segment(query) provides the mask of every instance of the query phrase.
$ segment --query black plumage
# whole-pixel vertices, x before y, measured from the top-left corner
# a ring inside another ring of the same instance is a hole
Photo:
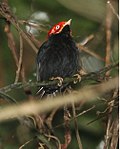
[[[73,76],[74,74],[78,73],[78,72],[81,68],[80,53],[78,48],[77,48],[75,43],[71,35],[70,25],[66,25],[62,30],[61,32],[57,34],[53,34],[48,37],[48,40],[43,43],[38,52],[37,57],[37,81],[49,80],[50,78],[55,77],[63,77],[61,78]],[[56,87],[54,87],[54,89],[47,88],[45,89],[44,87],[45,92],[51,92],[56,90]]]

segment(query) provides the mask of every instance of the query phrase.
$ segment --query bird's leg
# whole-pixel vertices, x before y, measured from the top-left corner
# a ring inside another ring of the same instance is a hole
[[[76,83],[81,81],[81,75],[78,73],[72,76],[76,78],[76,80],[74,80],[74,84],[76,84]]]
[[[74,82],[75,85],[76,83],[81,81],[81,76],[88,74],[85,72],[86,71],[82,69],[76,74],[72,76],[77,78],[76,79]]]
[[[59,88],[61,85],[62,87],[63,79],[62,77],[53,77],[49,79],[52,80],[58,80],[59,81],[58,84]]]

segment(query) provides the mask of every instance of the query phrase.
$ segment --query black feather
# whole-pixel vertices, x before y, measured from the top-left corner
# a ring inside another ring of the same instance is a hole
[[[37,81],[49,80],[52,77],[63,77],[61,78],[73,76],[75,74],[81,69],[80,54],[79,50],[78,49],[75,44],[75,43],[70,34],[70,29],[68,25],[64,27],[64,29],[58,34],[54,34],[49,37],[47,41],[42,44],[37,55]],[[49,92],[55,91],[58,87],[54,87],[50,89],[49,90]],[[46,88],[43,89],[47,91],[48,89],[44,89]]]

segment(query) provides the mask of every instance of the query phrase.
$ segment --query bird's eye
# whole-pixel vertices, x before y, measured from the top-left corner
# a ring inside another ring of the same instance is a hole
[[[60,27],[58,24],[56,27],[57,31]]]

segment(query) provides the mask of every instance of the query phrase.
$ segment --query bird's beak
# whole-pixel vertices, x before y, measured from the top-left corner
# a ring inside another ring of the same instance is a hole
[[[65,26],[69,25],[70,26],[72,19],[69,19],[69,20],[65,22],[61,28],[58,33],[60,33],[62,31]]]
[[[72,19],[69,19],[65,24],[64,26],[72,24],[71,23]]]

